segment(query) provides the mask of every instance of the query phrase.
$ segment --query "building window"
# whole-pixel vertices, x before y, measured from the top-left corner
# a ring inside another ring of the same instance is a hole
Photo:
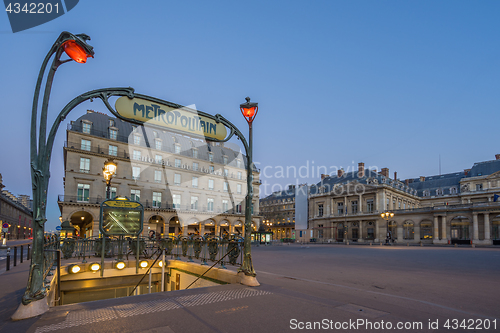
[[[339,215],[343,215],[344,213],[344,206],[343,202],[338,202],[337,205],[337,214]]]
[[[180,154],[181,150],[181,146],[177,144],[175,144],[174,147],[174,151],[176,154]]]
[[[140,201],[140,190],[135,189],[131,189],[131,200],[134,201]]]
[[[194,158],[198,158],[198,150],[194,148],[192,150],[192,157]]]
[[[159,170],[155,170],[154,175],[154,181],[157,183],[161,183],[162,176],[162,172]]]
[[[242,185],[241,184],[237,184],[237,194],[242,194]]]
[[[176,173],[175,175],[174,173],[174,185],[180,185],[181,183],[181,175]]]
[[[111,145],[109,145],[109,147],[108,154],[112,156],[117,156],[117,146]]]
[[[224,168],[224,176],[227,177],[228,175],[228,169]]]
[[[162,141],[157,139],[155,139],[155,146],[156,150],[161,150],[162,148]]]
[[[208,156],[210,162],[213,162],[213,154],[211,153],[209,153]]]
[[[135,150],[133,152],[133,159],[136,160],[141,160],[141,151]]]
[[[77,189],[77,201],[85,202],[89,202],[90,185],[88,184],[78,184]]]
[[[483,184],[476,184],[476,191],[482,191],[483,189]]]
[[[197,162],[193,162],[192,167],[193,171],[198,171],[199,169],[199,164]]]
[[[90,159],[88,158],[80,158],[80,172],[87,173],[91,172],[90,171]]]
[[[115,129],[111,129],[110,127],[109,132],[109,138],[113,140],[116,140],[117,138],[117,132],[119,132]]]
[[[91,142],[90,140],[86,140],[82,139],[81,142],[81,150],[90,151],[91,149]]]
[[[180,168],[181,166],[181,160],[179,159],[175,159],[175,165],[174,163],[175,167]]]
[[[356,200],[354,201],[352,201],[351,204],[351,208],[352,214],[356,214],[358,211],[358,201]]]
[[[153,131],[153,136],[155,139],[159,138],[159,135],[157,131]]]
[[[386,209],[389,210],[390,199],[387,199],[387,205]]]
[[[223,164],[226,165],[228,164],[228,159],[225,155],[223,158]]]
[[[110,187],[110,198],[112,199],[116,197],[117,195],[117,188],[115,187]]]
[[[227,212],[229,209],[228,200],[222,200],[222,210],[223,212]]]
[[[209,166],[209,171],[212,175],[214,172],[214,166]]]
[[[401,209],[401,202],[398,202],[398,209]]]
[[[213,179],[209,179],[208,182],[208,189],[210,190],[214,190],[214,181]]]
[[[181,195],[177,194],[173,194],[172,196],[173,204],[173,208],[178,209],[180,209],[181,205]]]
[[[242,205],[241,204],[237,204],[236,207],[236,211],[237,213],[241,213],[242,211]]]
[[[223,188],[224,192],[228,192],[229,188],[229,186],[228,182],[224,182]]]
[[[323,211],[323,204],[319,204],[318,207],[318,217],[322,217],[324,212]]]
[[[153,192],[153,207],[158,208],[160,208],[161,204],[161,192]]]
[[[132,176],[134,180],[138,180],[139,179],[141,170],[140,167],[133,167],[133,172]]]
[[[241,160],[239,159],[236,160],[237,166],[239,168],[241,168]]]
[[[323,238],[323,224],[319,224],[318,227],[318,238]]]
[[[141,141],[141,139],[140,135],[138,135],[134,134],[134,144],[136,145],[140,145]]]
[[[457,194],[457,188],[455,187],[451,187],[450,190],[450,194]]]
[[[368,201],[367,199],[367,212],[369,213],[373,213],[374,202],[373,199],[369,199]]]
[[[430,195],[430,191],[428,190],[424,190],[423,192],[423,196],[426,197]]]
[[[198,177],[194,176],[192,178],[192,187],[194,188],[198,188]]]
[[[242,178],[242,173],[241,172],[237,172],[237,177],[240,181]]]
[[[83,125],[83,133],[90,134],[91,130],[91,123],[83,122],[82,127]]]
[[[207,211],[209,212],[213,212],[214,210],[214,199],[212,198],[208,198],[207,201]]]
[[[109,127],[114,127],[115,125],[115,121],[113,119],[109,119]]]
[[[191,199],[191,210],[198,210],[198,197],[194,196],[192,196]]]
[[[372,227],[368,227],[367,230],[367,238],[370,239],[374,239],[374,228]]]
[[[162,164],[162,157],[161,155],[157,155],[156,153],[155,158],[155,163],[160,164]]]

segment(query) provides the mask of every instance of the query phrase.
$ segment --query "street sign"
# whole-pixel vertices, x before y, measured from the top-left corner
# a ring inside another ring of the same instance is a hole
[[[143,226],[143,207],[141,203],[129,200],[128,198],[118,198],[102,201],[99,228],[101,233],[107,236],[125,236],[123,235],[136,236],[142,232]]]
[[[3,223],[2,226],[2,228],[7,229],[9,228],[9,224],[7,223]]]
[[[188,133],[194,135],[222,140],[226,138],[227,132],[226,127],[221,123],[217,122],[216,118],[211,118],[201,115],[195,110],[148,96],[140,95],[141,98],[136,97],[132,98],[125,96],[118,98],[115,104],[116,111],[122,116],[128,119],[136,120],[153,125],[164,127],[174,130]]]
[[[61,231],[62,229],[62,227],[60,226],[56,226],[56,228],[54,228],[58,231]]]

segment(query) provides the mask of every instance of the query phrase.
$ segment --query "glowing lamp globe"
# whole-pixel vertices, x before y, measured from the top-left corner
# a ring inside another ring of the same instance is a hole
[[[246,97],[246,103],[240,104],[240,109],[243,115],[249,124],[252,123],[258,111],[258,103],[251,103],[250,101],[250,97]]]
[[[70,58],[79,63],[86,63],[88,56],[93,57],[93,55],[92,54],[88,54],[85,49],[74,40],[68,40],[62,44],[62,47],[65,52]]]

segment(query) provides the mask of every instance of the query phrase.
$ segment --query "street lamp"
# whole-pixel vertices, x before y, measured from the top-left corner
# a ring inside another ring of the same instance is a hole
[[[386,220],[387,225],[386,232],[386,244],[390,244],[389,226],[389,220],[394,217],[394,213],[392,212],[387,212],[389,211],[383,213],[382,212],[380,216],[385,220]]]
[[[116,173],[117,165],[112,159],[108,159],[104,164],[103,170],[103,174],[104,178],[106,181],[106,198],[111,200],[110,196],[110,192],[111,180],[114,174]]]
[[[249,137],[247,153],[247,190],[245,210],[245,226],[244,249],[244,254],[243,263],[240,269],[247,276],[255,277],[256,275],[252,262],[251,255],[251,226],[252,214],[251,210],[253,193],[253,173],[252,150],[252,124],[258,112],[258,103],[250,102],[250,97],[246,97],[246,103],[240,104],[240,108],[241,112],[249,126]]]

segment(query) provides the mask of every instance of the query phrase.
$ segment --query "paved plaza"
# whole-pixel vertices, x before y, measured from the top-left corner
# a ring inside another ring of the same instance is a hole
[[[306,245],[293,244],[288,246],[262,246],[252,248],[253,260],[261,286],[254,288],[237,285],[230,285],[137,296],[56,307],[40,317],[13,323],[7,319],[15,310],[14,298],[20,299],[26,280],[14,282],[15,270],[0,275],[0,282],[7,284],[12,290],[2,290],[1,332],[233,332],[281,332],[296,331],[321,322],[324,328],[332,329],[337,325],[345,325],[336,332],[372,332],[389,331],[388,327],[376,329],[378,325],[403,323],[409,326],[422,323],[413,329],[390,329],[396,331],[430,332],[435,331],[449,332],[472,331],[459,327],[455,330],[442,327],[449,320],[473,319],[478,323],[490,323],[490,329],[481,331],[494,331],[491,323],[496,319],[497,331],[500,317],[498,278],[500,271],[500,249],[495,248],[394,246]],[[27,274],[28,265],[24,263],[14,269]],[[438,329],[429,328],[429,322],[440,324]],[[356,328],[348,324],[361,323]]]

